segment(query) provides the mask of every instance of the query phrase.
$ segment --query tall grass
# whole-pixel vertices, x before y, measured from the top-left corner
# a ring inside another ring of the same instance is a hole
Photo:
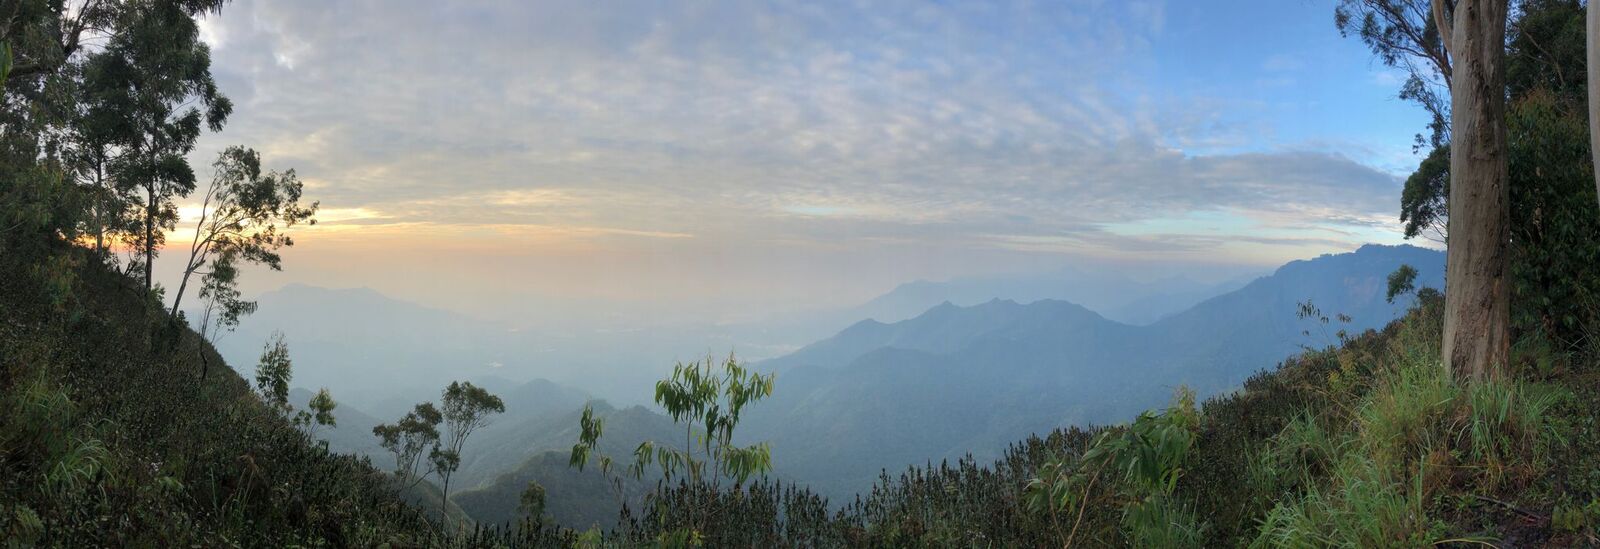
[[[1372,366],[1367,390],[1348,404],[1308,409],[1271,438],[1252,464],[1251,481],[1281,493],[1273,509],[1263,518],[1251,547],[1418,547],[1445,541],[1479,540],[1481,533],[1450,533],[1442,516],[1445,494],[1470,495],[1475,490],[1496,490],[1511,482],[1525,482],[1546,467],[1545,450],[1559,436],[1550,424],[1550,412],[1567,394],[1556,388],[1509,377],[1470,383],[1453,379],[1438,358],[1435,319],[1415,314]]]

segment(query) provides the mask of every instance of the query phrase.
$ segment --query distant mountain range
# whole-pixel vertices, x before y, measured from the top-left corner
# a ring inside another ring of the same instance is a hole
[[[1145,318],[1146,324],[1119,321],[1067,300],[975,299],[982,291],[1017,295],[1062,294],[1070,289],[1026,281],[1009,290],[974,281],[908,284],[855,310],[876,315],[784,356],[754,363],[757,369],[779,372],[775,395],[747,410],[741,438],[771,442],[778,477],[809,484],[822,493],[840,498],[869,487],[881,470],[962,456],[995,457],[1008,443],[1065,425],[1123,422],[1141,410],[1165,403],[1178,384],[1188,385],[1204,396],[1234,389],[1248,376],[1308,346],[1328,345],[1340,327],[1354,332],[1382,326],[1402,313],[1406,303],[1385,303],[1386,277],[1403,263],[1419,269],[1418,286],[1442,287],[1443,253],[1414,247],[1364,246],[1355,252],[1289,263],[1265,277],[1210,286],[1172,282],[1172,293],[1120,301],[1132,311],[1140,299],[1162,305],[1122,319]],[[517,361],[514,349],[529,337],[447,313],[390,300],[370,291],[291,287],[261,298],[269,320],[288,323],[299,385],[323,367],[334,371],[333,382],[354,383],[375,379],[374,390],[396,377],[451,364],[437,379],[468,378],[502,396],[508,411],[471,439],[453,485],[462,487],[455,502],[478,521],[493,523],[515,518],[517,498],[530,480],[546,486],[552,515],[567,525],[605,524],[616,516],[616,497],[594,472],[566,468],[566,456],[577,436],[577,416],[587,401],[608,421],[602,451],[623,459],[643,440],[678,441],[684,432],[651,407],[612,407],[583,390],[543,379],[517,383],[485,364]],[[375,391],[336,411],[339,427],[322,433],[332,449],[369,456],[386,468],[393,458],[378,448],[370,427],[395,419],[417,401],[437,399],[438,385],[384,398]],[[1331,317],[1343,312],[1353,320],[1345,327],[1296,319],[1297,304],[1309,300]],[[901,320],[892,320],[919,301],[951,296]],[[341,317],[318,308],[381,310],[378,320],[353,310]],[[625,497],[636,500],[645,485],[628,483]],[[1182,310],[1163,310],[1184,299],[1200,299]],[[311,393],[296,390],[294,400],[302,404]]]
[[[900,285],[891,291],[846,312],[853,320],[870,319],[882,322],[893,322],[917,316],[931,307],[944,303],[960,306],[977,305],[994,299],[1011,300],[1024,303],[1047,299],[1066,301],[1081,305],[1117,322],[1136,325],[1148,324],[1164,317],[1187,309],[1204,300],[1242,287],[1255,277],[1237,277],[1213,284],[1200,283],[1184,276],[1172,276],[1148,282],[1133,279],[1121,273],[1101,272],[1078,269],[1062,269],[1042,274],[960,278],[944,282],[916,281]]]
[[[994,300],[965,308],[945,303],[911,319],[888,324],[867,320],[785,357],[762,362],[757,367],[779,372],[775,396],[748,411],[748,439],[771,441],[778,475],[809,484],[826,495],[843,496],[868,487],[880,470],[971,454],[992,458],[1010,442],[1064,425],[1123,422],[1142,410],[1163,404],[1178,385],[1188,385],[1204,397],[1237,387],[1246,378],[1305,347],[1329,345],[1340,327],[1355,332],[1380,327],[1403,313],[1405,302],[1386,303],[1386,277],[1403,263],[1419,269],[1418,286],[1442,287],[1443,253],[1419,248],[1369,245],[1351,253],[1292,262],[1273,273],[1144,327],[1118,323],[1076,304],[1051,299],[1022,304],[1009,300]],[[1331,318],[1342,312],[1353,320],[1343,327],[1336,321],[1324,328],[1296,317],[1297,304],[1309,300]]]
[[[311,388],[328,387],[340,399],[380,417],[402,414],[417,400],[436,396],[440,387],[456,379],[502,380],[505,387],[538,377],[583,390],[616,403],[647,403],[654,381],[669,371],[673,362],[733,351],[745,359],[760,360],[784,355],[864,319],[892,322],[911,318],[943,302],[966,307],[997,298],[1028,302],[1043,299],[1058,299],[1081,304],[1114,320],[1140,325],[1183,310],[1202,300],[1242,286],[1248,278],[1207,285],[1179,275],[1145,283],[1117,273],[1071,268],[1036,274],[960,278],[942,282],[918,281],[907,283],[861,305],[847,308],[773,314],[760,321],[720,324],[687,322],[529,330],[504,322],[487,321],[390,297],[368,288],[330,289],[295,283],[255,296],[260,308],[217,342],[218,351],[247,378],[272,331],[285,332],[295,363],[295,385]]]

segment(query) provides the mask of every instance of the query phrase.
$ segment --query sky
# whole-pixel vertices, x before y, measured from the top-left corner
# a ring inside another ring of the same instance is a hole
[[[1093,265],[1152,279],[1177,274],[1216,279],[1374,242],[1400,243],[1397,215],[1401,182],[1420,158],[1410,148],[1425,114],[1395,98],[1402,77],[1333,27],[1333,0],[941,2],[603,2],[376,0],[240,0],[201,22],[219,84],[236,106],[225,130],[204,137],[192,160],[203,168],[220,148],[239,143],[259,150],[268,169],[294,169],[322,208],[316,226],[297,230],[282,273],[250,273],[244,287],[254,293],[294,282],[335,287],[367,286],[396,297],[487,316],[558,314],[580,307],[661,315],[844,306],[864,301],[902,282]]]

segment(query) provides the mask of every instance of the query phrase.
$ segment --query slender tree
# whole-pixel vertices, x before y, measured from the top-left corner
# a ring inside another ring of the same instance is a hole
[[[1452,28],[1448,51],[1454,58],[1451,89],[1451,132],[1449,218],[1449,243],[1447,253],[1446,307],[1442,356],[1451,372],[1477,381],[1493,373],[1507,361],[1510,346],[1509,267],[1509,212],[1504,49],[1508,11],[1508,0],[1463,0],[1454,5],[1452,14],[1436,7],[1442,27]]]
[[[236,251],[224,250],[212,263],[210,270],[203,276],[199,296],[203,306],[197,325],[202,340],[214,345],[225,332],[230,332],[237,327],[243,316],[253,313],[257,307],[257,302],[243,299],[237,287],[237,270],[234,259]],[[199,353],[202,363],[201,380],[206,378],[209,368],[209,357],[202,348]]]
[[[298,412],[295,422],[300,428],[308,441],[313,441],[319,428],[324,426],[331,427],[337,427],[336,419],[332,414],[338,405],[327,388],[321,388],[307,403],[307,409]]]
[[[200,335],[209,342],[215,343],[222,331],[231,331],[239,324],[243,316],[254,312],[257,306],[256,302],[242,299],[242,294],[237,288],[237,270],[233,251],[224,251],[211,262],[211,269],[203,276],[199,296],[203,305],[198,325]]]
[[[286,413],[292,408],[288,401],[289,383],[292,378],[292,363],[284,336],[281,332],[274,331],[264,347],[256,369],[255,380],[258,393],[269,406],[281,413]]]
[[[424,402],[417,405],[395,424],[382,424],[373,428],[373,432],[380,440],[380,445],[395,455],[396,459],[395,475],[402,482],[410,481],[406,488],[413,487],[426,476],[425,472],[419,472],[425,452],[431,448],[436,448],[440,438],[438,427],[444,419],[432,402]]]
[[[170,313],[176,316],[191,277],[206,267],[210,258],[215,255],[265,265],[274,270],[281,270],[281,257],[276,250],[294,244],[286,230],[300,223],[315,224],[314,214],[319,205],[300,206],[303,185],[292,170],[280,173],[262,173],[260,155],[251,149],[235,146],[222,151],[213,165],[214,175],[205,195],[195,233]],[[234,269],[233,276],[212,283],[235,284],[237,273]]]
[[[459,467],[463,446],[470,435],[490,423],[490,416],[505,412],[503,400],[484,389],[465,381],[452,383],[443,391],[442,414],[448,437],[443,446],[437,448],[430,454],[430,460],[442,480],[441,517],[446,517],[450,478]]]

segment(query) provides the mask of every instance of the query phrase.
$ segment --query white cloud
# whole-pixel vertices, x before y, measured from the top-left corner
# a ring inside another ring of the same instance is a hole
[[[1204,98],[1129,96],[1122,91],[1140,82],[1139,60],[1166,22],[1161,3],[963,4],[573,3],[283,0],[232,3],[204,32],[217,48],[215,70],[239,106],[227,132],[206,142],[209,151],[238,141],[261,148],[271,167],[295,167],[326,206],[364,213],[347,222],[568,226],[618,235],[692,235],[720,241],[827,241],[847,238],[970,242],[980,246],[1016,247],[996,234],[1021,242],[1122,238],[1100,227],[1197,211],[1227,211],[1268,224],[1284,224],[1292,213],[1332,227],[1364,223],[1392,210],[1397,179],[1333,154],[1287,151],[1222,154],[1260,131],[1221,113],[1226,106]],[[1270,70],[1294,71],[1297,59],[1274,54],[1263,62]]]

